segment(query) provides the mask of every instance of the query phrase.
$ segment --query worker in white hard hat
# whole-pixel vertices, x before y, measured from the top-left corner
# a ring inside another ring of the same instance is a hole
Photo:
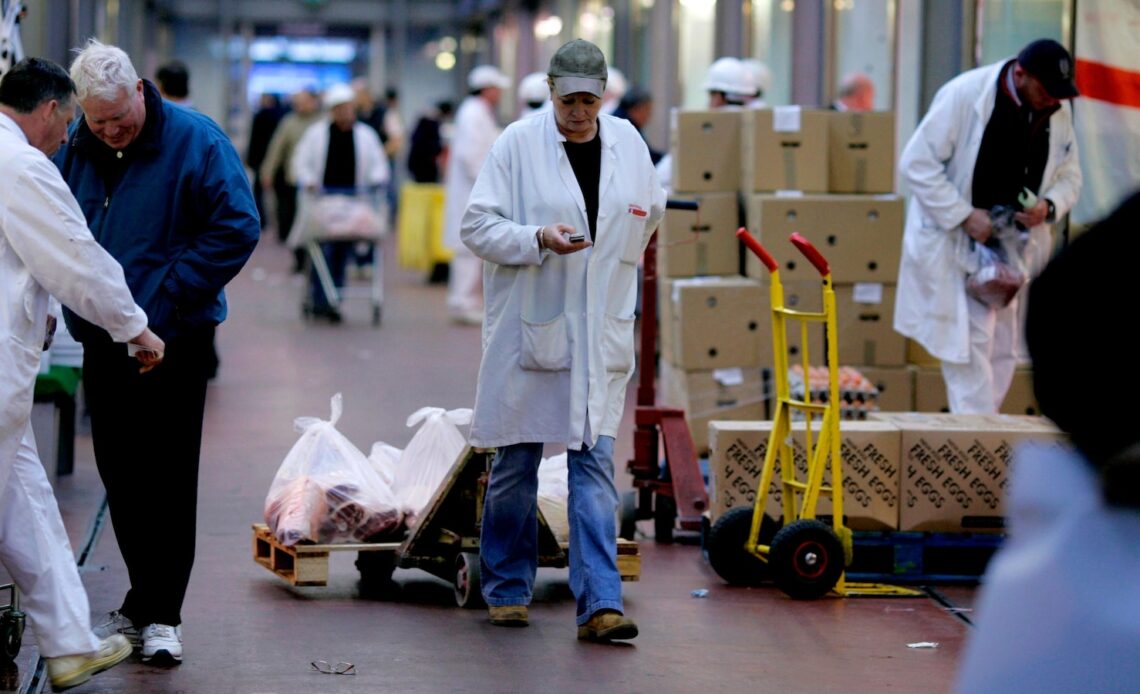
[[[755,95],[747,104],[748,108],[759,109],[767,107],[766,94],[770,88],[771,80],[771,73],[767,65],[761,60],[754,58],[741,59],[742,63],[752,76],[755,88]]]
[[[611,66],[608,70],[609,74],[605,87],[603,96],[601,113],[612,115],[619,105],[621,99],[628,90],[629,85],[623,73],[616,68]]]
[[[519,82],[518,91],[519,98],[522,103],[519,118],[524,118],[550,108],[551,104],[550,98],[551,94],[547,81],[547,74],[543,72],[535,72],[527,75]]]
[[[713,111],[720,110],[745,108],[756,95],[756,88],[752,74],[740,59],[729,57],[722,57],[715,61],[710,67],[706,75],[704,86],[708,94],[708,109]],[[666,154],[656,165],[659,180],[668,192],[672,192],[672,154]]]

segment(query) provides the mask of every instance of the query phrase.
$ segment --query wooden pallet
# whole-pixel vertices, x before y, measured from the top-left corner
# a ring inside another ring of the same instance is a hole
[[[401,542],[342,544],[300,544],[290,547],[284,546],[277,540],[264,523],[252,524],[253,531],[253,560],[294,586],[327,586],[329,571],[329,553],[340,551],[353,551],[357,552],[380,551],[398,552],[405,543]],[[617,564],[622,581],[638,581],[641,573],[641,560],[638,543],[618,538],[617,543]],[[561,543],[562,557],[567,557],[568,543]],[[557,564],[542,564],[546,566],[565,566],[565,560]]]

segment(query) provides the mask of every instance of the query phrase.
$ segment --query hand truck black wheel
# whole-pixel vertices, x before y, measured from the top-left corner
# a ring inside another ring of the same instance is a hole
[[[830,526],[816,519],[801,519],[788,524],[777,533],[772,541],[769,554],[769,563],[774,582],[781,590],[794,599],[814,599],[824,596],[836,585],[844,569],[845,557],[843,545],[839,537]]]
[[[722,579],[733,586],[756,586],[772,579],[768,564],[745,549],[750,533],[753,514],[753,507],[737,507],[729,510],[717,519],[709,531],[706,546],[710,565]],[[778,522],[765,513],[761,526],[758,542],[763,545],[768,545],[778,529]]]
[[[9,610],[0,615],[0,663],[13,663],[20,651],[25,623],[25,615],[17,610]]]
[[[676,523],[677,509],[675,501],[672,497],[656,493],[654,497],[654,518],[655,542],[659,544],[669,544],[673,542],[674,531]]]
[[[635,539],[637,528],[637,490],[631,490],[623,493],[620,498],[619,515],[619,537],[623,539],[631,541]]]

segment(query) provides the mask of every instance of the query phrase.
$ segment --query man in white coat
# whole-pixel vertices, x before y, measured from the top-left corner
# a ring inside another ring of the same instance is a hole
[[[903,152],[898,169],[911,188],[899,273],[894,328],[940,359],[952,413],[990,413],[998,411],[1022,353],[1018,298],[1004,308],[992,308],[966,294],[967,275],[978,270],[976,244],[994,243],[990,210],[999,206],[1016,207],[1015,220],[1026,242],[1022,254],[1031,275],[1042,269],[1051,252],[1051,223],[1068,212],[1078,200],[1082,182],[1072,121],[1072,98],[1077,96],[1071,55],[1054,40],[1036,40],[1021,51],[1017,58],[967,71],[942,87]],[[1034,193],[1037,201],[1023,209],[1017,200],[1025,188]]]
[[[64,70],[51,62],[32,58],[17,63],[0,82],[0,161],[4,161],[6,182],[0,189],[0,559],[24,594],[23,605],[35,630],[41,655],[47,659],[49,677],[56,690],[74,686],[129,656],[132,645],[120,634],[100,640],[92,632],[88,601],[55,499],[36,450],[30,420],[35,382],[45,341],[49,293],[86,319],[106,328],[116,341],[137,343],[148,349],[139,356],[148,369],[160,360],[165,344],[147,328],[147,316],[132,298],[121,267],[94,239],[79,207],[55,165],[48,158],[65,140],[75,113],[74,85]]]
[[[455,118],[445,178],[444,242],[454,253],[449,269],[448,310],[453,321],[460,324],[481,325],[483,318],[483,300],[481,286],[482,261],[468,250],[460,239],[460,224],[476,179],[491,148],[501,131],[495,111],[503,92],[511,83],[510,79],[493,65],[479,65],[469,73],[467,80],[470,93],[459,106]]]
[[[616,565],[616,492],[613,481],[613,446],[624,407],[626,387],[634,371],[634,314],[637,295],[637,262],[664,212],[665,197],[642,138],[629,121],[600,113],[607,66],[599,48],[578,39],[560,48],[552,58],[549,74],[554,109],[512,123],[495,144],[473,190],[462,227],[462,239],[483,261],[487,316],[483,331],[483,352],[470,439],[472,445],[497,448],[484,505],[480,552],[483,590],[493,625],[525,626],[537,563],[537,471],[545,442],[567,448],[570,585],[577,602],[578,638],[597,641],[634,638],[638,628],[623,613],[620,578]]]

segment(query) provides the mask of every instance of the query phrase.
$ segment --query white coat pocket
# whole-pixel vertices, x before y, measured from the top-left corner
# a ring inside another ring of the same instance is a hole
[[[539,323],[522,320],[522,342],[520,354],[520,367],[526,370],[549,371],[558,371],[569,370],[571,363],[571,354],[565,316],[561,314],[550,321]]]
[[[634,316],[622,317],[606,314],[603,341],[603,360],[607,371],[624,373],[630,371],[634,365]]]

